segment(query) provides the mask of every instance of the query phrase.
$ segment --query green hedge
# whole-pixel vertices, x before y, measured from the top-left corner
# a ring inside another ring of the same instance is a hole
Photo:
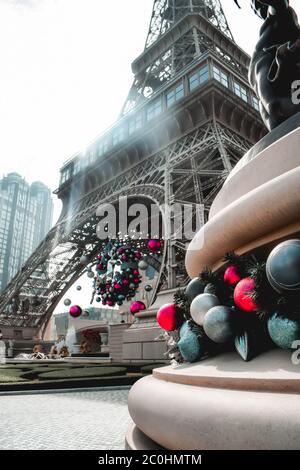
[[[166,364],[148,364],[148,365],[141,367],[141,372],[145,374],[152,373],[152,372],[154,369],[166,366]]]
[[[39,374],[44,373],[52,372],[57,371],[68,370],[67,368],[65,369],[60,368],[56,367],[52,367],[46,366],[47,367],[33,368],[30,370],[23,371],[22,375],[21,376],[26,379],[29,380],[34,380],[39,378]]]
[[[47,372],[39,373],[39,380],[53,380],[77,378],[100,377],[105,377],[119,375],[126,375],[127,369],[123,367],[91,367],[89,368],[67,369],[63,370],[59,370],[51,372]]]
[[[8,369],[4,370],[1,370],[0,373],[0,383],[6,383],[19,382],[23,382],[26,380],[25,379],[21,377],[23,371],[15,369]]]

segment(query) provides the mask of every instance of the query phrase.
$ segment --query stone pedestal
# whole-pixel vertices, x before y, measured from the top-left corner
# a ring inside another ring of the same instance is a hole
[[[135,322],[124,332],[123,339],[123,360],[126,361],[142,362],[165,361],[166,346],[165,341],[157,339],[163,332],[157,323],[156,316],[158,309],[164,304],[173,302],[175,290],[166,290],[159,293],[155,302],[148,311],[140,312],[135,315]]]
[[[292,353],[277,349],[261,355],[249,363],[243,362],[236,353],[224,354],[197,364],[187,364],[174,369],[170,367],[156,369],[152,375],[137,382],[129,394],[129,411],[135,424],[128,432],[126,440],[127,449],[148,449],[163,448],[173,450],[250,450],[300,449],[300,367],[292,364]],[[215,270],[222,266],[225,253],[232,251],[242,254],[254,251],[265,252],[280,241],[288,238],[300,236],[300,151],[300,115],[297,114],[266,136],[242,159],[229,177],[212,205],[209,221],[196,236],[187,251],[186,268],[191,278],[196,277],[207,266]]]
[[[126,440],[128,449],[147,449],[164,448],[170,450],[251,450],[300,449],[300,365],[296,366],[291,363],[291,353],[279,350],[275,350],[259,356],[250,363],[245,363],[233,352],[197,364],[180,366],[174,369],[170,366],[156,369],[151,377],[147,377],[137,382],[133,387],[129,396],[129,410],[135,426],[129,429]]]

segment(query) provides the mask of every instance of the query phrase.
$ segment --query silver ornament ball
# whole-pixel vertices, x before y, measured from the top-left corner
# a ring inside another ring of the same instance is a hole
[[[148,267],[148,263],[146,261],[142,260],[138,263],[138,268],[141,270],[146,270]]]
[[[89,260],[87,256],[83,255],[82,257],[81,255],[79,262],[80,260],[80,264],[85,265],[89,262]]]
[[[201,294],[194,298],[191,304],[190,308],[190,312],[191,316],[195,323],[201,326],[203,325],[205,316],[210,309],[219,305],[221,305],[217,297],[213,294]]]

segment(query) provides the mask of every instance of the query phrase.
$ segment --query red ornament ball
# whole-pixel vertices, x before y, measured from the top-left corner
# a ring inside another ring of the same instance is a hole
[[[166,304],[159,309],[157,313],[157,321],[161,328],[167,331],[173,331],[177,329],[180,325],[180,321],[177,310],[175,304]]]
[[[143,302],[137,301],[133,301],[130,307],[130,311],[133,316],[135,314],[142,310],[145,310],[146,308],[145,304]]]
[[[234,292],[234,301],[236,306],[242,310],[249,313],[256,312],[259,308],[258,304],[253,300],[251,296],[256,286],[255,281],[250,277],[243,279],[236,285]]]
[[[81,316],[82,312],[82,308],[79,306],[77,305],[73,305],[75,306],[70,307],[69,312],[70,314],[73,318],[77,318]]]
[[[161,246],[161,242],[159,240],[151,239],[153,240],[149,240],[148,244],[148,248],[152,251],[157,251]]]
[[[237,284],[242,279],[240,275],[236,266],[232,265],[226,269],[226,270],[224,274],[224,282],[229,286],[233,286]]]

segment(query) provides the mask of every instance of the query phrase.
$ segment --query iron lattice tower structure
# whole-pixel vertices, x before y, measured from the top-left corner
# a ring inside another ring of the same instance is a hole
[[[0,327],[21,328],[32,328],[33,334],[38,330],[44,330],[59,301],[85,269],[80,263],[80,257],[87,254],[92,261],[98,249],[99,241],[96,236],[96,210],[100,203],[115,202],[123,194],[136,201],[150,201],[159,204],[185,203],[194,206],[201,204],[204,209],[204,218],[207,219],[211,203],[230,171],[240,158],[265,132],[258,110],[258,101],[248,86],[247,73],[250,58],[234,41],[219,0],[155,0],[145,50],[133,63],[134,82],[119,119],[110,130],[90,144],[85,154],[77,154],[62,166],[60,184],[55,194],[64,202],[62,212],[57,223],[3,293],[0,303]],[[187,281],[183,266],[185,243],[177,239],[175,228],[166,244],[158,288],[172,288]],[[174,229],[170,215],[170,228]]]

